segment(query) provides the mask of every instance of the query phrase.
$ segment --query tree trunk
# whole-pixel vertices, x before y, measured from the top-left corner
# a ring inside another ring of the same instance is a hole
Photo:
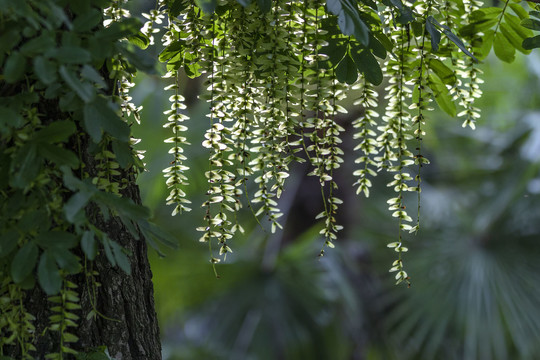
[[[89,211],[95,225],[127,250],[131,264],[131,276],[119,268],[111,266],[102,250],[92,263],[88,262],[86,266],[97,272],[94,283],[101,284],[96,289],[84,273],[68,278],[77,285],[82,309],[76,312],[80,318],[76,329],[69,331],[79,337],[79,342],[70,346],[79,352],[88,353],[105,345],[111,357],[116,360],[161,360],[161,350],[159,329],[154,306],[152,276],[147,255],[147,246],[143,238],[136,240],[125,227],[119,219],[113,217],[106,221],[101,216],[97,207],[91,206]],[[58,351],[60,336],[58,332],[48,330],[51,304],[39,286],[35,286],[32,290],[28,291],[25,302],[26,310],[35,316],[36,335],[34,343],[36,347],[35,359],[44,359],[47,354]],[[124,195],[140,204],[140,193],[132,176]],[[86,318],[93,310],[97,310],[100,314]],[[10,353],[13,358],[17,359],[17,353]]]

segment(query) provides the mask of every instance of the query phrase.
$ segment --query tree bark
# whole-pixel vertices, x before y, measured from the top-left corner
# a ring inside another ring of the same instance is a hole
[[[131,276],[117,267],[112,267],[102,251],[92,263],[93,269],[97,271],[95,281],[100,284],[95,294],[95,307],[104,316],[98,315],[87,319],[87,315],[94,309],[92,293],[94,289],[85,274],[80,274],[68,279],[78,285],[77,290],[81,299],[80,304],[78,328],[68,330],[79,337],[79,342],[72,346],[75,350],[86,353],[105,345],[111,357],[116,360],[161,360],[161,350],[159,329],[154,306],[152,276],[147,255],[147,247],[144,239],[136,240],[116,217],[105,221],[96,207],[90,210],[95,216],[94,224],[128,251],[132,269]],[[35,335],[36,359],[45,359],[45,355],[57,351],[59,343],[59,332],[48,331],[50,312],[46,294],[37,286],[27,293],[25,304],[28,312],[37,317],[34,323],[36,330]],[[128,188],[129,196],[136,202],[140,202],[139,188],[132,180]],[[10,354],[16,359],[17,354]]]

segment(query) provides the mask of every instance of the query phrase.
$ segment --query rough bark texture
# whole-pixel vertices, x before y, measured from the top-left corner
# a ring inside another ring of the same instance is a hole
[[[128,275],[117,267],[112,267],[102,251],[92,264],[99,274],[95,280],[102,285],[97,288],[95,308],[112,321],[98,315],[86,320],[87,315],[93,309],[91,298],[92,291],[91,284],[83,274],[70,279],[77,284],[82,308],[78,313],[80,317],[78,329],[69,330],[81,339],[73,348],[82,352],[88,352],[100,346],[107,346],[110,356],[116,360],[161,360],[161,349],[158,324],[154,307],[152,275],[147,257],[147,247],[145,241],[134,239],[118,219],[112,218],[105,222],[98,214],[95,224],[107,233],[111,239],[121,244],[130,254],[132,274]],[[44,359],[46,354],[56,351],[60,334],[46,330],[49,323],[49,305],[46,296],[38,286],[28,293],[26,304],[28,311],[36,316],[36,359]],[[132,183],[130,189],[135,200],[139,199],[138,188]]]

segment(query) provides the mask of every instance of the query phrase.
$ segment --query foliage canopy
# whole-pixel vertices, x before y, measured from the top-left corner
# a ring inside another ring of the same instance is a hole
[[[151,223],[148,209],[130,200],[127,187],[144,168],[142,152],[134,150],[130,127],[138,124],[140,108],[132,103],[129,93],[136,71],[152,68],[140,55],[162,29],[160,61],[165,63],[171,106],[164,126],[170,130],[172,165],[164,170],[170,192],[167,202],[174,205],[173,215],[190,210],[185,191],[188,181],[183,147],[189,144],[184,98],[179,92],[182,72],[193,78],[204,74],[209,113],[203,146],[208,149],[207,196],[200,240],[208,245],[213,265],[226,257],[236,232],[244,230],[235,215],[246,203],[257,219],[268,218],[271,232],[281,227],[278,202],[293,162],[309,162],[312,176],[319,178],[324,209],[318,216],[325,247],[333,247],[341,228],[335,217],[342,200],[334,195],[337,184],[332,173],[343,163],[339,114],[348,111],[339,103],[355,89],[360,93],[354,104],[362,108],[362,115],[355,120],[357,193],[369,196],[373,178],[380,171],[392,172],[395,196],[388,200],[389,209],[397,221],[397,240],[387,245],[398,253],[391,268],[398,282],[410,283],[402,261],[406,233],[419,231],[420,219],[421,169],[430,162],[421,151],[425,125],[434,104],[473,129],[480,114],[473,101],[482,95],[480,63],[492,50],[501,61],[512,62],[516,51],[526,53],[539,46],[540,12],[512,0],[503,2],[501,7],[482,7],[482,2],[429,0],[412,3],[397,0],[369,1],[338,0],[274,1],[160,0],[143,23],[130,15],[122,0],[85,0],[1,1],[3,13],[0,19],[0,194],[2,201],[0,208],[0,292],[3,317],[0,321],[0,356],[6,347],[17,346],[22,359],[33,357],[34,317],[22,307],[25,291],[39,285],[51,302],[50,330],[59,332],[59,350],[46,356],[56,360],[77,352],[70,346],[79,340],[69,330],[77,326],[79,294],[71,277],[80,273],[93,282],[92,260],[103,251],[111,265],[130,273],[130,254],[96,225],[91,209],[99,209],[101,216],[118,218],[135,238],[143,238],[158,250],[158,242],[174,245],[173,239]],[[418,193],[416,219],[405,209],[405,193]],[[249,180],[258,185],[253,195],[247,192]],[[382,83],[386,94],[382,100],[378,92]],[[100,316],[97,307],[90,316]]]

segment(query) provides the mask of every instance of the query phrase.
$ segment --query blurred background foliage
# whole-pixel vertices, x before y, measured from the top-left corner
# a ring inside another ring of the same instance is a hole
[[[178,237],[179,250],[162,249],[166,257],[151,253],[157,310],[161,325],[165,359],[463,359],[540,359],[540,124],[540,54],[534,53],[507,65],[489,57],[484,64],[484,96],[478,101],[483,114],[475,131],[462,128],[460,122],[436,110],[428,117],[424,146],[432,165],[424,167],[424,186],[422,196],[422,227],[419,234],[407,237],[409,251],[405,258],[413,286],[394,286],[393,275],[386,271],[394,256],[385,245],[397,236],[397,224],[387,211],[386,200],[392,193],[386,187],[387,179],[379,178],[369,199],[356,196],[351,174],[354,160],[352,134],[343,143],[346,164],[337,175],[340,186],[338,197],[345,200],[338,222],[346,226],[335,248],[319,261],[316,256],[322,245],[318,232],[321,225],[312,220],[322,207],[317,180],[306,176],[307,168],[300,165],[293,169],[280,203],[285,215],[283,231],[271,234],[258,224],[248,209],[239,215],[246,230],[245,236],[234,239],[236,251],[217,267],[221,279],[216,279],[208,260],[208,248],[197,241],[200,236],[194,229],[202,224],[203,210],[198,205],[204,201],[207,150],[200,146],[207,123],[207,105],[196,97],[202,91],[200,80],[183,80],[192,144],[186,150],[190,163],[188,196],[193,202],[193,211],[172,217],[164,200],[167,194],[161,172],[171,160],[163,140],[168,136],[162,113],[169,106],[159,65],[154,74],[139,74],[133,94],[135,102],[144,106],[141,125],[134,128],[135,136],[141,138],[140,148],[145,149],[147,170],[139,179],[144,203],[154,210],[155,222]],[[352,106],[354,94],[350,94],[349,115],[338,120],[347,130],[361,110]],[[407,204],[416,208],[415,194]],[[384,82],[378,90],[383,96]]]

